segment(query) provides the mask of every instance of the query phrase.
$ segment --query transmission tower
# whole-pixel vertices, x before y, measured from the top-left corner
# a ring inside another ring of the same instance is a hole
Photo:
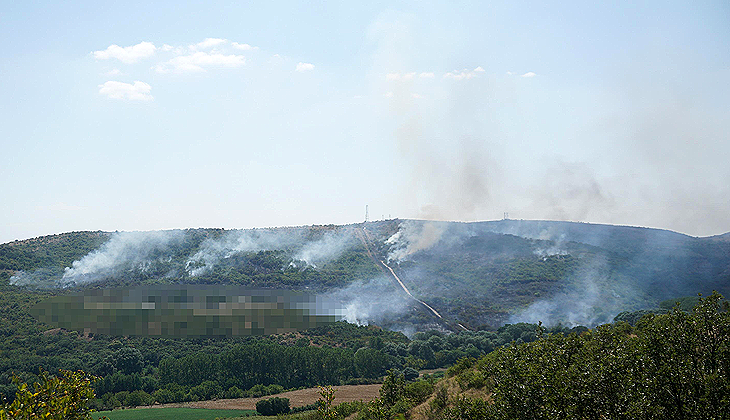
[[[368,222],[369,220],[369,214],[368,205],[366,205],[365,220],[365,222]]]

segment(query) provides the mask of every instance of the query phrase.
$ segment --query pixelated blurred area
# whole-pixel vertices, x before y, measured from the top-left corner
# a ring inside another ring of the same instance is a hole
[[[283,290],[259,290],[230,286],[208,285],[168,285],[125,288],[87,290],[80,294],[56,297],[40,302],[30,311],[36,319],[56,327],[88,333],[123,336],[192,337],[226,337],[274,334],[308,329],[332,323],[342,318],[342,311],[337,303],[314,295]]]

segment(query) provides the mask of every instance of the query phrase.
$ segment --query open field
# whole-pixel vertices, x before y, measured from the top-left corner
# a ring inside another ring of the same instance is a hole
[[[168,408],[173,407],[196,408],[231,410],[255,410],[255,405],[257,401],[274,397],[289,398],[291,407],[297,407],[311,404],[317,401],[320,397],[318,388],[308,388],[303,390],[290,391],[270,396],[255,398],[224,399],[159,405],[146,407],[151,409]],[[335,386],[335,404],[360,400],[369,401],[375,398],[379,395],[381,384],[371,384],[369,385],[353,385]]]
[[[255,415],[256,411],[244,410],[220,410],[222,409],[211,410],[176,407],[169,407],[167,408],[154,410],[140,409],[129,409],[97,412],[92,415],[95,420],[105,416],[112,420],[213,420],[217,418],[227,418],[242,417],[248,415]]]

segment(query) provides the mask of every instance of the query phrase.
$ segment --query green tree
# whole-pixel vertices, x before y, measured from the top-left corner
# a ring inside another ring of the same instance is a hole
[[[91,384],[95,378],[82,372],[61,371],[62,377],[49,376],[45,371],[40,376],[40,381],[33,384],[32,389],[25,383],[21,383],[16,376],[13,380],[18,387],[15,399],[11,404],[3,405],[0,409],[0,420],[33,420],[37,419],[52,420],[91,420],[91,402],[94,398],[94,393]]]
[[[284,414],[289,413],[290,409],[290,402],[288,398],[275,397],[265,400],[261,400],[256,403],[256,409],[261,415],[268,416],[272,416],[280,414]]]
[[[337,412],[333,410],[332,406],[335,396],[335,390],[330,386],[320,386],[319,391],[320,397],[317,402],[317,411],[320,416],[324,420],[331,420],[337,418]]]
[[[365,378],[375,378],[383,374],[387,366],[387,356],[381,351],[369,348],[359,348],[354,356],[354,362],[358,375]]]
[[[115,365],[118,370],[125,374],[140,373],[144,365],[144,359],[141,353],[137,348],[125,347],[118,350],[114,356]]]
[[[380,397],[386,406],[391,406],[395,405],[397,401],[404,397],[405,380],[403,373],[395,370],[388,370],[382,386],[380,390]]]

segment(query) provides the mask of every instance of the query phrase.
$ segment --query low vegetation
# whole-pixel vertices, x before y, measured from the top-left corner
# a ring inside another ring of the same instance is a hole
[[[609,229],[630,237],[607,238],[602,249],[573,231],[573,238],[584,242],[565,242],[561,253],[545,256],[534,251],[556,243],[491,232],[446,242],[394,266],[405,282],[449,319],[462,321],[474,331],[422,331],[410,336],[373,326],[365,327],[341,322],[305,331],[261,337],[172,339],[151,337],[116,337],[67,331],[40,323],[29,315],[29,308],[42,299],[70,292],[65,289],[22,288],[9,284],[10,276],[22,269],[40,278],[58,278],[69,265],[109,240],[110,233],[82,232],[50,236],[0,245],[0,396],[5,397],[3,416],[27,398],[34,382],[39,384],[38,396],[60,381],[76,381],[85,411],[239,397],[266,397],[302,387],[383,382],[380,398],[370,402],[291,407],[289,416],[316,418],[342,418],[356,413],[360,419],[404,417],[419,418],[727,418],[714,413],[730,412],[728,404],[728,310],[718,294],[702,299],[692,297],[662,302],[645,290],[663,284],[650,275],[667,276],[668,291],[728,283],[728,245],[686,237],[664,242],[633,237],[647,232]],[[171,258],[158,258],[141,269],[128,266],[90,287],[170,281],[243,284],[267,287],[327,289],[372,277],[378,270],[360,243],[320,267],[296,265],[290,250],[240,252],[193,280],[181,268],[206,240],[226,234],[220,229],[185,230],[173,247]],[[593,328],[556,326],[549,329],[523,322],[491,328],[492,321],[504,320],[509,313],[555,291],[566,278],[581,277],[596,259],[605,261],[599,287],[637,272],[635,282],[649,285],[629,297],[632,304],[609,324]],[[386,325],[396,327],[435,325],[426,311],[411,311]],[[450,367],[450,377],[440,382],[434,377],[418,379],[414,371]],[[392,233],[398,224],[380,225],[379,239]],[[383,244],[372,251],[384,258],[389,249]],[[315,236],[336,228],[325,227],[311,230]],[[707,264],[693,265],[695,255]],[[651,252],[640,252],[647,243]],[[173,280],[166,273],[179,273]]]
[[[666,315],[647,314],[633,327],[624,322],[601,326],[579,334],[541,334],[540,338],[532,342],[503,347],[479,359],[462,359],[448,371],[458,391],[433,404],[425,417],[449,419],[652,419],[682,418],[730,419],[730,306],[717,293],[701,300],[691,313],[677,307]],[[469,397],[469,391],[481,391],[482,398]]]
[[[27,310],[37,302],[49,296],[49,291],[25,289],[7,285],[7,275],[4,284],[0,284],[0,318],[3,322],[0,332],[0,395],[11,401],[18,388],[11,380],[15,374],[25,383],[39,382],[38,371],[83,370],[100,378],[92,384],[97,394],[91,405],[99,410],[152,404],[206,400],[216,398],[258,397],[277,394],[287,389],[320,385],[365,384],[379,380],[388,369],[418,369],[447,367],[462,357],[478,357],[513,341],[524,342],[536,339],[534,324],[506,325],[495,331],[466,331],[455,334],[431,331],[416,334],[410,339],[400,333],[389,331],[373,326],[358,326],[341,322],[301,332],[267,337],[248,337],[221,339],[171,339],[148,337],[83,336],[76,332],[52,329],[31,317]],[[551,331],[563,331],[560,326]]]

